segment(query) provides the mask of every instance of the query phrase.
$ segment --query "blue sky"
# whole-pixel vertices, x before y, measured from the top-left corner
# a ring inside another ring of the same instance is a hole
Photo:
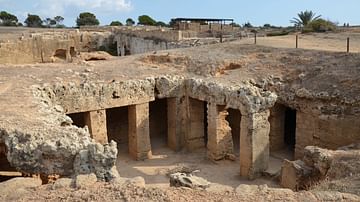
[[[177,0],[179,1],[171,0],[0,0],[0,10],[4,10],[17,15],[22,22],[28,13],[37,14],[44,18],[59,15],[65,17],[64,23],[68,26],[74,26],[76,18],[80,12],[87,11],[94,12],[102,25],[108,24],[113,20],[119,20],[123,22],[129,17],[136,20],[139,15],[148,14],[156,20],[167,22],[172,18],[177,17],[201,17],[224,18],[234,18],[237,23],[242,24],[248,21],[255,25],[262,25],[267,23],[284,26],[290,25],[289,20],[302,10],[311,10],[321,15],[325,18],[342,24],[345,22],[354,25],[360,25],[360,1],[358,0],[269,0],[246,1],[238,0]]]

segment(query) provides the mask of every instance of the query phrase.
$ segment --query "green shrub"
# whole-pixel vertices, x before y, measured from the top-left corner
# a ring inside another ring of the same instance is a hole
[[[309,23],[302,31],[303,33],[312,32],[320,32],[335,31],[336,29],[336,25],[332,22],[328,20],[326,20],[319,18],[321,19],[314,20]]]
[[[119,21],[112,21],[110,24],[110,26],[123,26],[123,24]]]
[[[270,37],[275,36],[282,36],[287,35],[291,32],[284,30],[280,31],[276,31],[265,34]]]

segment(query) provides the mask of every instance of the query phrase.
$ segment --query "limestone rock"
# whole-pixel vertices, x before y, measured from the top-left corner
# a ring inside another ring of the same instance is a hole
[[[139,176],[138,177],[132,178],[127,180],[126,183],[128,183],[138,187],[145,187],[145,185],[146,183],[144,178]]]
[[[318,147],[310,146],[309,146],[305,148],[304,153],[304,158],[303,158],[306,165],[315,167],[321,174],[321,175],[325,176],[327,172],[330,167],[333,158],[332,155],[333,155],[331,151],[330,150],[322,149]]]
[[[183,187],[196,188],[200,188],[204,189],[208,187],[210,184],[208,181],[200,177],[194,176],[190,174],[180,173],[175,173],[170,175],[170,186],[175,187]]]
[[[56,180],[52,186],[52,189],[55,189],[53,190],[57,189],[68,188],[72,187],[73,183],[73,179],[69,178],[61,178],[57,180]]]
[[[81,52],[80,54],[80,58],[86,61],[95,60],[107,60],[111,58],[112,56],[108,53],[104,51],[97,51],[95,52]]]
[[[93,144],[89,145],[88,150],[80,151],[76,158],[74,162],[75,174],[84,174],[95,173],[98,178],[104,180],[109,181],[114,178],[118,177],[119,175],[117,171],[114,167],[114,163],[117,157],[117,146],[116,142],[112,141],[112,142],[104,146],[98,143]]]
[[[281,170],[280,183],[282,187],[288,188],[294,190],[301,190],[306,188],[306,187],[310,185],[308,184],[311,180],[312,175],[314,170],[310,167],[306,166],[304,162],[300,160],[296,161],[291,161],[285,160],[283,163]]]
[[[76,178],[75,183],[75,187],[79,189],[88,187],[94,185],[97,181],[97,177],[96,175],[92,173],[93,174],[85,175],[78,175]]]

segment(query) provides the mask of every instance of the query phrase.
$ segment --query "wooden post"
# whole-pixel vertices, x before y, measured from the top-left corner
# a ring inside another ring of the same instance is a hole
[[[223,43],[223,36],[221,32],[220,37],[220,43]]]
[[[351,38],[347,37],[347,53],[351,52],[350,51],[350,39]]]
[[[257,33],[255,31],[254,35],[255,33],[254,38],[254,44],[257,44]]]
[[[296,35],[296,50],[298,47],[298,35]]]

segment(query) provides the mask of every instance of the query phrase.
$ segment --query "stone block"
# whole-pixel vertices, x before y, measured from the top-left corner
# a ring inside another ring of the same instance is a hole
[[[208,157],[213,160],[220,160],[225,158],[229,154],[233,154],[233,143],[231,129],[226,119],[228,113],[224,106],[218,106],[215,104],[209,103],[208,108],[208,141],[207,145],[208,151]]]
[[[252,179],[260,175],[264,171],[268,168],[269,158],[269,139],[270,125],[268,121],[269,113],[268,110],[263,112],[252,114],[242,116],[241,122],[240,145],[240,172],[241,176],[245,176]]]
[[[295,191],[296,191],[304,189],[307,185],[312,174],[313,170],[311,167],[306,166],[304,162],[300,160],[295,161],[291,161],[285,160],[282,166],[280,179],[280,183],[282,187],[291,189]]]
[[[107,131],[106,120],[106,110],[99,110],[95,111],[91,111],[86,113],[85,118],[85,122],[89,129],[89,131],[93,139],[102,144],[104,144],[108,143]]]
[[[75,187],[79,189],[83,188],[86,189],[86,188],[94,185],[97,181],[97,177],[96,175],[92,173],[93,174],[85,175],[80,175],[76,176],[75,185]]]
[[[150,139],[149,126],[149,103],[144,103],[146,104],[142,104],[129,106],[128,119],[129,117],[129,152],[132,157],[137,160],[142,160],[150,158],[152,156]]]

